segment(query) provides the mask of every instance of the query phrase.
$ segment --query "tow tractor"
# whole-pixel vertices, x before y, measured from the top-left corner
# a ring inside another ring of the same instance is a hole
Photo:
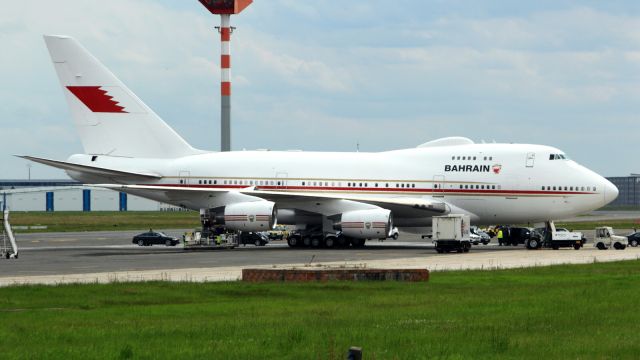
[[[595,230],[594,248],[595,247],[600,250],[604,250],[608,249],[612,247],[617,250],[623,250],[627,247],[628,243],[628,239],[627,237],[615,235],[613,229],[610,227],[598,227]]]

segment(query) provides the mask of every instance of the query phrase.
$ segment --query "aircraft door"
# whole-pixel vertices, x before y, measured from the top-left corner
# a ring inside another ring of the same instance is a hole
[[[534,167],[535,159],[535,153],[527,153],[526,158],[526,166],[527,168],[531,168]]]
[[[440,197],[444,196],[444,193],[445,179],[444,175],[434,175],[433,180],[433,190],[434,196],[438,196]]]
[[[276,185],[278,185],[278,187],[283,189],[287,189],[288,184],[287,183],[288,178],[288,174],[289,173],[280,171],[276,173]]]
[[[190,172],[191,171],[180,171],[179,174],[179,183],[182,184],[187,185],[189,184]]]

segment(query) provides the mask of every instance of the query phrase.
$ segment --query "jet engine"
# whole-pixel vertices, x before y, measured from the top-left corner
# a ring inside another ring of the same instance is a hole
[[[254,232],[261,231],[267,231],[273,229],[277,223],[277,209],[274,202],[267,201],[257,201],[253,202],[246,202],[231,204],[224,207],[224,223],[226,228],[232,230],[237,230]]]
[[[392,221],[392,215],[390,210],[382,209],[373,209],[371,210],[359,210],[346,212],[342,214],[341,221],[337,226],[345,236],[362,239],[383,238],[387,238],[393,226]]]

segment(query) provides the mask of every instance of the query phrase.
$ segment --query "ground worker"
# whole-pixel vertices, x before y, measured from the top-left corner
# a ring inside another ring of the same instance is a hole
[[[220,246],[222,241],[222,237],[221,234],[217,234],[215,239],[217,247],[218,246]]]
[[[502,239],[503,241],[503,232],[501,228],[498,231],[497,235],[498,241],[500,246],[502,246],[503,242]]]

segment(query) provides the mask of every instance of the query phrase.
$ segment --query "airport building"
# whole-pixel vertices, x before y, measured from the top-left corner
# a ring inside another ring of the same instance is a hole
[[[0,180],[0,209],[5,207],[13,211],[181,211],[179,207],[111,190],[84,185],[72,180]]]
[[[640,206],[640,174],[634,174],[624,177],[608,177],[607,179],[613,183],[619,189],[619,195],[617,199],[608,206]]]

